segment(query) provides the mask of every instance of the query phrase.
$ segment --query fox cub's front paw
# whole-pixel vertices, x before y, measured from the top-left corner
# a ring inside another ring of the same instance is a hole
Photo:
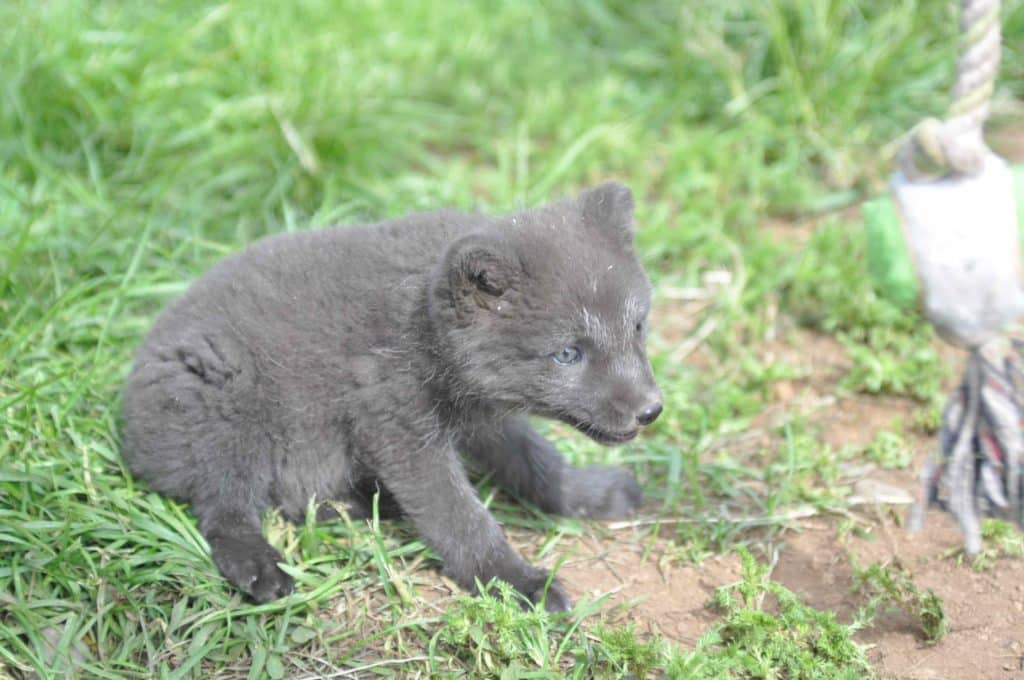
[[[221,572],[228,580],[258,603],[265,603],[285,596],[291,593],[294,587],[293,579],[281,570],[276,564],[282,560],[281,555],[260,537],[221,537],[210,542],[214,561]]]
[[[643,499],[643,493],[636,479],[632,473],[622,468],[599,467],[575,468],[567,477],[563,486],[563,501],[566,515],[570,516],[604,520],[623,519],[634,515],[640,509]]]
[[[530,603],[535,605],[543,602],[545,610],[550,613],[555,613],[569,611],[573,605],[570,597],[562,585],[557,579],[553,579],[548,571],[537,568],[530,568],[526,574],[520,576],[513,585]],[[522,606],[527,607],[526,601]]]
[[[533,604],[537,604],[543,601],[545,610],[550,613],[555,613],[569,611],[572,607],[571,599],[561,584],[556,580],[552,579],[549,584],[547,573],[542,573],[540,577],[533,583],[527,586],[525,594]]]
[[[517,564],[507,565],[501,576],[495,576],[485,582],[478,574],[474,577],[465,574],[461,577],[450,568],[445,568],[445,574],[476,595],[481,595],[480,584],[484,583],[482,591],[496,596],[499,591],[497,586],[500,581],[511,585],[523,598],[520,602],[524,609],[543,602],[545,610],[551,613],[563,612],[572,609],[572,600],[560,582],[552,577],[549,571],[529,565],[517,560]]]

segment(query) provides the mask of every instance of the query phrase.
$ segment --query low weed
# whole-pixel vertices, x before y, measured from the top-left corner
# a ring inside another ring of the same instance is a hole
[[[854,592],[868,597],[868,601],[857,611],[855,627],[870,625],[881,611],[903,611],[912,616],[918,621],[924,639],[932,644],[938,641],[946,634],[946,618],[941,601],[931,589],[923,590],[913,583],[909,573],[902,569],[891,565],[872,564],[863,570],[854,565]]]

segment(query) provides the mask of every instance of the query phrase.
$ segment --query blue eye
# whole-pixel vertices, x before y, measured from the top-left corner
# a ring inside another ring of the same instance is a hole
[[[569,365],[578,362],[582,357],[582,353],[577,347],[565,347],[552,355],[552,356],[556,363],[563,365]]]

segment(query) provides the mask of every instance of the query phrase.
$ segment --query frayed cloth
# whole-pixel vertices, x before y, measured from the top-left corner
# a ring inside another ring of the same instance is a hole
[[[951,396],[944,411],[938,451],[928,459],[922,472],[920,491],[910,519],[911,530],[923,527],[925,510],[930,506],[937,506],[951,513],[959,523],[964,535],[966,553],[975,554],[981,550],[981,517],[995,517],[1011,521],[1024,528],[1024,468],[1024,339],[1001,337],[971,351],[964,376],[959,387]]]

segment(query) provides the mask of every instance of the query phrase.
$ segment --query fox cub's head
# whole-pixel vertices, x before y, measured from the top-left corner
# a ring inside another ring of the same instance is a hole
[[[597,441],[614,444],[634,438],[640,426],[653,422],[662,410],[661,397],[645,352],[651,285],[633,249],[633,199],[628,187],[608,182],[573,198],[503,218],[497,224],[453,242],[446,253],[433,290],[432,310],[449,366],[460,386],[474,397],[568,422]]]

